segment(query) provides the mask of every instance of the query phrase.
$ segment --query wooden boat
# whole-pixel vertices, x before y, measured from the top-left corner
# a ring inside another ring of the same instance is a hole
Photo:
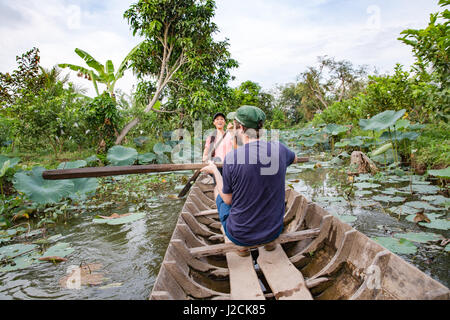
[[[192,188],[187,198],[178,220],[150,297],[151,300],[219,299],[223,300],[304,299],[324,300],[345,299],[353,300],[392,299],[450,299],[449,289],[369,238],[330,214],[322,208],[291,189],[286,189],[286,213],[284,219],[285,229],[278,239],[275,250],[268,251],[262,246],[252,248],[251,256],[241,257],[236,251],[237,247],[224,235],[213,198],[213,185],[209,176],[202,175]]]

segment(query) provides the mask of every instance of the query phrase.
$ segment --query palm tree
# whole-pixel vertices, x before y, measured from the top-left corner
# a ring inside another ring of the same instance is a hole
[[[142,43],[141,42],[129,52],[119,67],[116,73],[112,60],[106,60],[105,66],[96,60],[88,53],[78,48],[74,50],[85,62],[91,69],[76,65],[70,64],[58,64],[59,67],[64,68],[69,68],[74,71],[77,71],[79,77],[85,77],[87,80],[92,81],[97,95],[100,95],[97,83],[101,83],[105,84],[107,90],[114,99],[114,90],[116,82],[123,77],[124,73],[128,66],[128,62],[132,55],[138,50]]]

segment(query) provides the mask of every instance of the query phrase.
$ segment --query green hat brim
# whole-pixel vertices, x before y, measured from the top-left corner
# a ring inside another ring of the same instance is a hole
[[[236,112],[231,112],[229,113],[228,113],[226,118],[229,120],[234,120],[236,115]]]

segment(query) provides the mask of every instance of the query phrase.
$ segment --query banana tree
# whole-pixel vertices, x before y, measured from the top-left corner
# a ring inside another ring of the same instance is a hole
[[[58,64],[59,67],[64,68],[68,68],[77,72],[78,77],[85,77],[86,80],[92,81],[97,95],[100,95],[97,83],[101,83],[106,85],[106,90],[110,93],[111,97],[114,97],[114,89],[117,81],[123,77],[125,71],[128,67],[128,62],[132,56],[140,47],[142,43],[142,41],[129,52],[120,65],[116,73],[112,60],[106,60],[105,66],[93,58],[90,54],[83,50],[76,48],[75,51],[85,62],[90,69],[78,65],[63,63],[65,64]]]

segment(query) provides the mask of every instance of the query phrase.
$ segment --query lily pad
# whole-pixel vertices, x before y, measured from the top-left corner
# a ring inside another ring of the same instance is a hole
[[[415,254],[417,250],[417,248],[411,241],[404,239],[400,239],[388,237],[374,237],[373,240],[392,252],[399,254]]]
[[[431,214],[427,214],[427,216],[430,220],[430,222],[429,223],[425,222],[419,222],[419,225],[424,227],[442,230],[449,230],[450,228],[450,221],[445,219],[437,219],[443,215],[441,214],[437,214],[429,213]],[[415,215],[410,215],[406,217],[406,221],[414,222]]]
[[[359,189],[376,188],[377,188],[381,186],[380,184],[364,182],[361,182],[357,183],[353,183],[355,184],[353,185]]]
[[[358,190],[354,192],[355,196],[357,196],[361,197],[365,195],[369,195],[372,194],[372,191],[366,190]]]
[[[172,147],[170,145],[161,143],[162,142],[159,142],[154,145],[153,150],[156,154],[161,155],[166,152],[170,152],[172,151]]]
[[[447,167],[447,168],[439,170],[429,170],[426,172],[430,175],[435,176],[441,178],[450,178],[450,167]]]
[[[0,156],[0,168],[2,168],[3,167],[5,162],[9,161],[9,166],[7,167],[11,168],[18,164],[20,162],[20,158],[11,158],[1,155]]]
[[[405,114],[406,110],[404,109],[399,111],[387,110],[381,113],[380,113],[369,119],[362,119],[358,122],[362,130],[370,131],[374,130],[375,131],[379,131],[387,129],[394,126],[397,121]]]
[[[63,162],[58,165],[57,169],[72,169],[85,167],[87,165],[87,161],[83,160],[76,160],[78,161],[68,162]]]
[[[346,215],[332,214],[336,217],[343,222],[346,223],[350,224],[356,221],[358,217],[350,215]]]
[[[132,165],[136,161],[138,156],[138,152],[134,149],[121,146],[114,146],[108,150],[107,159],[113,166],[123,166]]]
[[[346,201],[343,197],[337,196],[338,197],[326,196],[320,196],[315,198],[315,201],[320,202],[334,202],[332,203],[339,202],[346,203]]]
[[[397,215],[411,215],[415,216],[417,213],[421,211],[421,209],[419,209],[411,207],[404,205],[400,205],[402,206],[393,207],[388,209],[388,210]]]
[[[95,155],[93,155],[89,157],[84,160],[85,162],[86,160],[87,165],[89,165],[97,163],[97,162],[101,160]]]
[[[4,265],[0,265],[0,272],[5,272],[17,270],[26,268],[36,263],[39,257],[39,253],[37,251],[38,246],[33,244],[12,244],[14,245],[5,246],[0,248],[0,260],[4,260],[9,261]]]
[[[413,201],[405,203],[406,206],[409,206],[414,208],[428,210],[432,211],[436,211],[445,210],[442,208],[438,208],[431,205],[426,202],[422,201]]]
[[[341,133],[346,132],[350,129],[349,128],[341,125],[333,124],[328,124],[327,126],[323,128],[323,132],[333,136],[339,135]]]
[[[87,195],[94,194],[95,194],[99,184],[98,183],[98,179],[96,178],[78,178],[76,179],[71,179],[74,185],[73,191],[71,195],[68,196],[72,199],[85,199]]]
[[[450,202],[450,198],[447,198],[441,195],[435,195],[433,196],[422,196],[421,199],[422,200],[426,201],[434,205],[445,205],[445,203],[449,203]]]
[[[26,194],[34,202],[43,204],[60,202],[59,201],[64,197],[68,196],[73,192],[74,184],[71,180],[44,180],[41,173],[47,169],[40,167],[34,167],[31,172],[17,172],[14,176],[13,182],[15,189]]]
[[[443,236],[433,233],[420,232],[418,233],[414,232],[411,232],[407,233],[398,233],[394,235],[396,238],[410,240],[408,241],[423,243],[439,241],[443,239]]]
[[[156,158],[156,154],[149,152],[150,153],[140,154],[138,156],[138,162],[141,164],[147,164],[153,162]]]
[[[97,224],[101,224],[116,225],[124,224],[136,221],[145,217],[146,213],[142,212],[138,213],[134,213],[126,216],[123,216],[119,218],[109,219],[99,218],[93,219],[93,222]]]
[[[53,256],[64,257],[72,253],[75,249],[71,248],[69,243],[66,243],[63,242],[56,244],[46,250],[42,257],[49,257]]]
[[[378,195],[371,198],[376,201],[387,202],[403,202],[407,199],[403,197],[394,197],[388,196]]]
[[[410,192],[411,190],[411,188],[413,192],[421,194],[437,194],[440,189],[439,187],[432,185],[412,184],[411,186],[407,186],[399,189],[406,192]]]

